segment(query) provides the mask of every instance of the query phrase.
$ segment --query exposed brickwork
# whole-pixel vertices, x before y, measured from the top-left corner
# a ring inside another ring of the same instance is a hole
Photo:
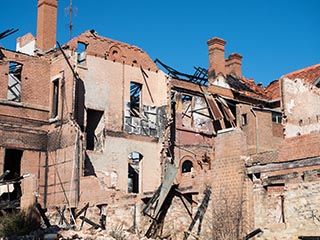
[[[78,42],[86,44],[86,54],[106,59],[112,61],[121,63],[125,63],[126,65],[138,67],[141,66],[145,69],[154,71],[158,70],[158,68],[149,56],[141,49],[135,46],[132,46],[128,44],[107,38],[100,36],[95,32],[86,31],[66,45],[76,52]]]
[[[279,156],[278,161],[287,161],[297,159],[302,159],[310,157],[319,156],[320,154],[319,142],[320,140],[320,134],[318,133],[314,133],[312,134],[299,136],[286,139],[281,143]]]
[[[155,190],[165,181],[164,176],[167,165],[174,164],[178,171],[173,182],[177,190],[172,201],[164,202],[169,208],[163,224],[163,235],[169,235],[174,239],[181,239],[191,222],[201,202],[204,197],[204,189],[211,185],[212,193],[202,222],[201,237],[208,240],[226,230],[223,239],[242,239],[246,234],[259,227],[265,232],[258,239],[292,239],[299,235],[317,234],[319,211],[318,197],[320,167],[318,163],[320,138],[319,129],[320,112],[318,106],[320,94],[315,82],[320,76],[317,65],[289,74],[265,88],[241,75],[241,55],[233,54],[224,59],[225,40],[215,38],[208,40],[209,58],[208,86],[202,86],[191,81],[183,81],[165,75],[141,48],[100,36],[95,31],[87,31],[64,45],[62,49],[54,49],[57,0],[38,0],[37,51],[34,56],[2,49],[0,55],[0,102],[0,169],[4,169],[7,148],[22,154],[20,167],[21,173],[31,173],[30,178],[22,180],[22,191],[21,206],[26,207],[36,200],[50,209],[53,223],[57,219],[55,207],[71,207],[77,211],[88,202],[90,207],[87,212],[88,218],[98,223],[102,214],[106,215],[108,224],[137,230],[144,234],[150,226],[150,218],[141,214],[147,200],[153,196]],[[10,61],[22,63],[20,102],[8,101],[8,78]],[[19,40],[21,45],[33,40],[30,34]],[[84,53],[79,53],[78,42],[85,45]],[[132,83],[139,87],[133,90]],[[200,226],[198,222],[192,232]]]
[[[44,52],[49,50],[55,47],[56,41],[56,32],[57,12],[58,0],[39,0],[38,3],[38,8],[37,31],[37,42],[36,44],[39,49]]]

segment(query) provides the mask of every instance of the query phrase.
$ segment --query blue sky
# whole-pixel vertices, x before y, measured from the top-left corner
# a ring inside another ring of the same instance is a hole
[[[192,74],[195,66],[208,67],[208,59],[207,40],[216,36],[222,38],[227,41],[226,50],[226,58],[230,53],[237,52],[243,56],[243,75],[248,78],[253,78],[257,84],[261,82],[265,85],[289,72],[312,65],[320,62],[320,0],[234,0],[224,1],[218,0],[178,1],[171,0],[153,1],[141,0],[137,1],[73,0],[75,15],[73,19],[74,28],[73,37],[89,29],[95,29],[99,35],[103,36],[138,46],[148,53],[153,60],[157,58],[168,65],[182,72]],[[14,5],[11,1],[1,1],[0,32],[10,28],[20,29],[19,31],[0,41],[0,45],[8,49],[15,49],[16,38],[30,32],[35,36],[36,30],[37,6],[37,0],[16,0]],[[59,0],[57,40],[63,44],[69,40],[69,32],[68,28],[69,16],[65,14],[71,0]]]

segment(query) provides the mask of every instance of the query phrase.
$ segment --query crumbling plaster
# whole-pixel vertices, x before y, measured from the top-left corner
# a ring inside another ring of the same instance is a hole
[[[308,134],[314,131],[319,131],[320,127],[320,91],[315,87],[298,78],[293,80],[285,77],[280,81],[282,81],[283,91],[283,101],[284,113],[286,117],[285,126],[285,137],[292,137],[294,136]]]
[[[120,190],[126,192],[128,187],[128,169],[129,153],[136,152],[142,153],[143,157],[139,164],[140,168],[139,177],[140,192],[144,192],[153,191],[160,183],[161,176],[160,153],[162,146],[160,143],[149,141],[139,141],[139,139],[131,139],[111,137],[106,136],[106,143],[103,153],[96,153],[91,151],[87,151],[89,157],[93,165],[96,172],[104,173],[106,175],[110,175],[114,171],[117,175],[117,183],[115,188]]]

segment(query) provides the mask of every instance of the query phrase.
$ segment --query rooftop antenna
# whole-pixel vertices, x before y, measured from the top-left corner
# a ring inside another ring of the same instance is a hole
[[[73,5],[72,0],[70,0],[70,2],[69,7],[66,7],[65,10],[65,14],[66,16],[69,15],[69,22],[68,26],[69,30],[69,37],[70,41],[72,39],[73,23],[73,16],[76,15],[77,8],[74,8]]]
[[[70,33],[69,38],[71,41],[72,35],[73,24],[72,21],[73,13],[72,0],[70,0],[69,13],[70,18],[69,27],[69,32],[70,30],[69,35]]]

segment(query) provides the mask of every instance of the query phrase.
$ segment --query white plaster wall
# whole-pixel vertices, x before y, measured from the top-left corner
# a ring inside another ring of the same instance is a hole
[[[103,153],[87,152],[96,171],[105,172],[106,176],[113,172],[117,172],[117,184],[116,188],[126,192],[128,187],[127,185],[128,173],[128,157],[131,152],[138,152],[142,154],[143,158],[140,163],[140,167],[139,192],[143,192],[154,191],[160,184],[161,173],[160,156],[161,144],[153,142],[139,141],[131,139],[110,137],[106,137],[106,142]]]
[[[286,78],[282,78],[283,84],[284,103],[283,103],[285,114],[287,117],[287,121],[285,124],[285,137],[292,137],[297,135],[301,135],[308,134],[314,131],[319,131],[320,127],[320,90],[314,86],[304,82],[302,79],[297,79],[293,80]]]
[[[35,43],[36,41],[34,40],[30,42],[22,47],[21,48],[19,42],[17,42],[16,46],[16,50],[17,52],[21,52],[26,54],[34,56],[32,55],[34,55],[35,47]]]

